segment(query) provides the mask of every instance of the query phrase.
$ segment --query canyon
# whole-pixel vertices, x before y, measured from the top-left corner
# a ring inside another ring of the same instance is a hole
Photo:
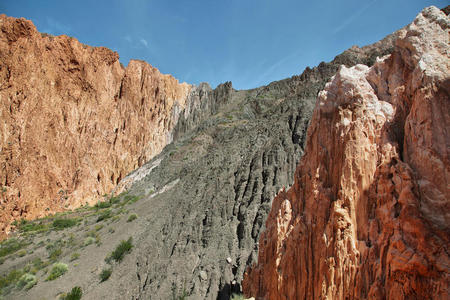
[[[0,294],[11,299],[51,299],[62,296],[74,286],[81,287],[84,299],[227,299],[242,292],[256,299],[444,299],[449,293],[449,160],[449,26],[448,11],[430,7],[423,10],[411,24],[373,44],[362,47],[355,46],[313,68],[307,68],[300,74],[250,90],[236,90],[230,81],[211,88],[206,82],[196,85],[182,83],[142,61],[132,60],[126,68],[120,64],[118,54],[106,48],[86,46],[71,37],[40,34],[29,20],[0,16],[0,132],[1,238],[10,237],[0,244]],[[8,276],[32,273],[37,282],[29,291],[7,283]],[[67,264],[68,272],[55,280],[46,280],[48,268],[35,265],[36,260],[48,265],[58,262]],[[131,240],[133,245],[122,261],[110,263],[109,255],[120,241]],[[53,225],[62,219],[74,224],[61,229]],[[104,270],[111,270],[110,278],[98,281]]]
[[[308,132],[305,153],[297,169],[293,186],[279,193],[275,199],[260,241],[258,263],[249,269],[243,283],[245,293],[261,299],[443,299],[449,296],[450,272],[449,244],[450,198],[449,188],[450,110],[449,94],[450,90],[449,37],[450,22],[447,16],[436,8],[430,7],[422,11],[412,23],[400,31],[392,54],[378,59],[372,67],[361,65],[348,68],[343,65],[319,95]]]

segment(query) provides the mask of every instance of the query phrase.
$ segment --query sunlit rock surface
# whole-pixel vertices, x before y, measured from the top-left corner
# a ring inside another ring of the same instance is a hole
[[[87,46],[68,36],[52,36],[39,33],[30,21],[0,15],[0,181],[1,195],[0,228],[2,236],[10,230],[9,223],[15,219],[40,217],[49,213],[94,202],[113,189],[117,183],[131,171],[141,166],[159,152],[172,140],[172,130],[186,104],[192,86],[185,83],[181,84],[170,75],[163,75],[155,68],[142,61],[131,61],[126,68],[120,65],[118,54],[106,48]]]
[[[445,299],[449,296],[450,270],[449,248],[450,200],[449,180],[450,118],[449,18],[437,8],[430,7],[423,10],[411,24],[399,32],[393,54],[380,59],[371,67],[360,65],[350,68],[343,66],[319,95],[308,132],[305,153],[296,171],[294,184],[289,190],[280,192],[275,199],[260,241],[258,264],[247,271],[243,285],[246,295],[262,299]]]

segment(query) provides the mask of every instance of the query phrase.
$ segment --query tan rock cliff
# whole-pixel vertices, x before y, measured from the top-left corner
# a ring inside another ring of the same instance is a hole
[[[51,36],[39,33],[30,21],[0,15],[0,184],[1,188],[0,232],[2,236],[10,230],[10,224],[13,219],[40,217],[49,213],[97,201],[104,194],[110,192],[125,175],[159,153],[165,145],[171,141],[171,131],[176,124],[179,114],[185,105],[191,86],[185,83],[180,84],[175,78],[163,74],[145,62],[133,61],[125,68],[120,65],[118,54],[108,49],[89,47],[68,36]]]
[[[371,68],[361,65],[350,68],[342,67],[319,95],[308,133],[306,152],[297,169],[294,185],[287,191],[281,191],[273,201],[273,205],[260,241],[258,264],[247,271],[243,284],[245,295],[262,299],[449,299],[450,261],[448,251],[450,247],[450,164],[449,160],[450,142],[450,73],[449,18],[434,6],[423,10],[412,23],[400,32],[393,54],[382,58]]]

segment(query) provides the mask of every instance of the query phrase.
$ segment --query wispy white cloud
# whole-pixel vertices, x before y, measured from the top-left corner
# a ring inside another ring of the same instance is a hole
[[[333,34],[335,34],[341,31],[349,25],[358,17],[365,12],[368,8],[374,4],[377,0],[373,0],[351,15],[347,18],[346,18],[342,24],[338,26],[333,30]]]
[[[150,44],[147,39],[146,39],[142,37],[138,37],[129,35],[126,35],[122,37],[123,39],[126,43],[128,48],[139,50],[144,50],[149,53],[150,53],[150,55],[154,56],[158,55],[158,50],[156,45],[154,44]]]
[[[145,39],[141,38],[139,39],[141,40],[139,40],[141,44],[143,44],[147,49],[148,47],[148,43]]]

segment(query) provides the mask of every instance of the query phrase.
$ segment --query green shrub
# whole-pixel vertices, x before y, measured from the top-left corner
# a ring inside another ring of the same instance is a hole
[[[111,197],[110,200],[109,200],[111,204],[116,204],[120,202],[120,197]]]
[[[38,258],[33,259],[32,263],[34,267],[39,268],[42,266],[43,262],[41,258],[40,257],[36,257]]]
[[[95,231],[97,231],[101,230],[104,226],[103,224],[97,224],[95,227]]]
[[[135,220],[136,218],[137,220],[137,215],[135,214],[131,214],[128,219],[127,222],[131,222]]]
[[[2,290],[4,288],[14,284],[19,280],[24,273],[22,270],[14,270],[16,269],[9,271],[8,275],[2,276],[0,276],[0,290]]]
[[[26,255],[27,253],[28,252],[24,249],[21,250],[17,252],[17,256],[22,257]]]
[[[131,195],[126,195],[124,198],[124,202],[127,203],[131,204],[137,202],[140,198],[139,196]]]
[[[62,263],[55,263],[52,268],[49,275],[46,279],[48,281],[54,280],[55,279],[61,276],[67,272],[68,268],[66,264]]]
[[[63,247],[64,247],[66,242],[61,239],[59,239],[53,242],[50,242],[50,239],[47,239],[48,245],[45,247],[49,254],[49,255],[54,251]]]
[[[99,222],[107,219],[112,217],[112,212],[109,208],[108,210],[103,211],[98,217],[96,222]]]
[[[76,241],[75,235],[72,233],[71,232],[67,241],[67,244],[72,245],[76,244],[75,243],[75,239]]]
[[[72,254],[70,260],[71,261],[77,260],[80,256],[80,254],[76,252]]]
[[[50,261],[55,261],[60,257],[62,253],[62,249],[60,248],[55,248],[57,249],[53,249],[50,253],[48,259],[49,257]]]
[[[13,253],[19,250],[27,245],[24,241],[20,241],[14,238],[10,238],[10,239],[3,241],[0,245],[0,257],[2,257]]]
[[[95,230],[91,230],[85,235],[89,238],[93,238],[91,239],[86,239],[85,242],[85,247],[93,242],[95,242],[99,247],[101,244],[101,239],[99,233]]]
[[[245,300],[244,296],[241,294],[233,294],[235,293],[232,294],[230,299],[233,300]]]
[[[120,221],[120,216],[116,215],[115,216],[111,218],[111,223],[114,222],[118,221],[119,219]]]
[[[98,234],[95,238],[95,242],[97,246],[99,246],[103,243],[101,243],[101,239],[99,235]]]
[[[19,289],[25,288],[27,290],[31,289],[37,282],[36,276],[32,274],[26,273],[21,276],[16,285]]]
[[[52,224],[53,227],[58,230],[68,228],[73,226],[77,224],[78,220],[76,219],[55,219]]]
[[[44,232],[48,230],[48,226],[46,224],[42,224],[42,222],[28,222],[30,223],[25,223],[20,225],[18,229],[22,232]]]
[[[117,262],[121,262],[124,256],[124,255],[130,252],[133,246],[132,241],[132,237],[130,237],[127,241],[123,240],[120,243],[116,248],[111,254],[110,257],[116,261]]]
[[[32,265],[30,264],[26,264],[28,265],[25,265],[23,269],[22,269],[24,273],[29,273],[31,269]]]
[[[112,273],[112,268],[106,268],[108,269],[103,269],[101,273],[100,274],[100,282],[104,282],[104,281],[108,280]]]
[[[50,264],[48,261],[44,262],[40,259],[42,258],[35,258],[32,262],[33,269],[34,267],[37,271],[42,269],[46,267]]]
[[[106,201],[104,202],[98,202],[93,206],[97,209],[100,209],[112,207],[110,206],[112,205],[111,202],[106,202]]]
[[[87,246],[95,242],[95,238],[90,236],[88,237],[84,240],[84,241],[83,245],[86,246]]]
[[[88,237],[92,237],[95,238],[98,234],[95,230],[92,230],[86,233],[87,238]]]
[[[122,199],[123,199],[121,203],[120,202],[120,206],[122,206],[122,207],[127,204],[131,204],[134,203],[140,199],[140,197],[139,196],[131,195],[126,194]]]
[[[65,295],[63,299],[66,300],[77,300],[81,299],[82,295],[82,291],[81,287],[77,286],[73,288],[72,288],[71,292],[70,292],[66,295]]]

